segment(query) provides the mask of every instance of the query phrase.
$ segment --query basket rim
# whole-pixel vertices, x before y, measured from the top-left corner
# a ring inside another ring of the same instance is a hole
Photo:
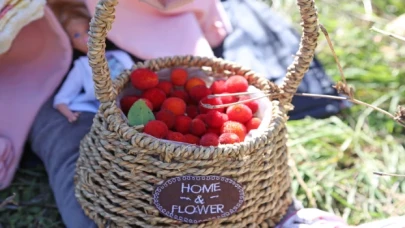
[[[283,105],[280,101],[267,98],[272,104],[270,112],[272,116],[270,120],[269,125],[260,135],[255,136],[246,141],[233,144],[224,144],[216,146],[205,146],[183,143],[173,142],[162,139],[156,138],[148,134],[138,131],[135,126],[130,126],[122,111],[118,106],[117,98],[120,93],[128,83],[130,72],[136,69],[143,68],[147,68],[156,72],[157,71],[186,65],[186,67],[211,67],[214,73],[218,69],[224,69],[216,63],[224,63],[225,61],[219,58],[204,58],[205,62],[198,64],[192,64],[197,62],[183,60],[190,60],[201,59],[201,57],[179,56],[174,57],[167,57],[135,63],[131,70],[126,70],[119,75],[113,82],[114,94],[113,101],[102,103],[99,110],[99,114],[106,122],[107,130],[112,131],[118,134],[120,138],[131,141],[131,145],[143,149],[161,150],[162,154],[171,153],[170,157],[182,156],[184,159],[184,154],[177,151],[189,152],[194,151],[203,151],[204,157],[198,156],[201,160],[212,156],[216,157],[220,156],[234,157],[245,156],[254,152],[257,145],[265,144],[269,142],[268,138],[272,137],[275,132],[279,132],[286,119],[286,113]],[[266,84],[263,87],[258,89],[262,91],[271,91],[271,87],[277,88],[277,86],[262,76],[250,70],[244,69],[241,65],[230,62],[228,62],[227,70],[237,74],[257,80],[257,82],[248,84],[258,87],[254,84],[260,84],[261,80],[265,80]]]
[[[186,158],[197,158],[200,160],[211,160],[213,156],[214,158],[227,157],[231,157],[235,158],[240,157],[247,156],[255,152],[255,149],[261,144],[268,144],[269,140],[267,140],[275,134],[273,133],[278,133],[282,126],[285,119],[283,111],[283,106],[277,101],[272,101],[272,117],[269,126],[259,136],[255,136],[246,141],[233,144],[221,144],[217,146],[204,146],[185,143],[174,142],[163,139],[160,139],[145,133],[137,131],[134,127],[128,125],[127,121],[123,118],[122,113],[116,102],[112,102],[108,112],[113,111],[110,115],[111,118],[103,118],[107,125],[110,125],[119,122],[119,127],[125,129],[130,128],[134,131],[130,133],[112,130],[112,132],[117,133],[119,137],[125,140],[130,140],[132,146],[142,149],[155,150],[155,154],[166,155],[171,154],[170,157],[173,158],[179,157]],[[191,155],[196,151],[201,151],[203,155]],[[129,151],[127,155],[136,155]],[[260,144],[256,142],[261,141]]]
[[[113,83],[110,77],[110,73],[105,54],[106,50],[106,43],[107,33],[112,29],[112,25],[115,19],[115,9],[118,4],[119,0],[99,0],[96,9],[90,23],[88,46],[88,51],[89,63],[92,69],[93,75],[93,80],[95,83],[95,92],[99,101],[102,102],[109,102],[114,95]],[[292,62],[287,69],[285,77],[280,87],[281,95],[279,99],[286,104],[291,104],[292,99],[311,63],[314,57],[319,35],[318,15],[314,0],[296,0],[301,17],[301,23],[302,33],[298,49]]]

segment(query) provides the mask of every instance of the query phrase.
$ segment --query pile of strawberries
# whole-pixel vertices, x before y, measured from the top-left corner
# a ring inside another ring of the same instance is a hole
[[[126,96],[121,99],[120,104],[123,112],[127,114],[131,107],[137,100],[142,99],[153,112],[155,119],[146,123],[144,127],[143,132],[158,138],[187,143],[205,146],[216,146],[220,144],[230,144],[243,142],[250,130],[259,128],[261,120],[255,116],[259,106],[257,101],[252,101],[242,104],[237,104],[224,108],[208,109],[202,106],[202,103],[213,105],[217,105],[233,103],[241,100],[250,99],[247,97],[228,96],[213,98],[208,98],[207,95],[216,94],[246,92],[248,88],[248,81],[242,76],[237,75],[229,77],[227,80],[221,80],[215,81],[209,88],[202,79],[195,77],[189,77],[188,72],[182,68],[176,68],[171,71],[170,77],[170,81],[160,81],[156,73],[146,68],[134,70],[130,76],[131,83],[134,88],[142,92],[141,96]]]

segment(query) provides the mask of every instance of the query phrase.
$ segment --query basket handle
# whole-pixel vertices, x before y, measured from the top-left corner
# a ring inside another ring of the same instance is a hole
[[[87,55],[89,60],[89,64],[92,69],[93,78],[96,96],[101,103],[105,103],[114,100],[117,94],[110,76],[110,72],[105,55],[106,47],[106,41],[107,33],[111,30],[111,26],[115,18],[115,7],[118,3],[118,0],[99,0],[95,10],[95,12],[90,22],[88,45],[88,51]]]
[[[305,74],[308,70],[310,65],[313,60],[318,41],[319,33],[318,16],[317,11],[314,0],[297,0],[297,5],[299,6],[302,22],[301,21],[302,33],[299,48],[295,56],[293,63],[288,67],[286,75],[283,82],[280,87],[282,94],[280,100],[285,102],[286,104],[290,103],[300,84]]]
[[[110,30],[115,17],[115,7],[118,3],[118,0],[99,0],[94,15],[91,20],[90,26],[88,46],[89,48],[88,53],[89,63],[92,69],[95,88],[96,96],[101,103],[106,102],[113,101],[116,96],[116,91],[110,77],[110,73],[105,56],[106,40],[107,34]],[[290,103],[304,75],[307,71],[311,62],[312,62],[319,34],[318,29],[318,17],[316,8],[313,0],[296,0],[299,7],[302,20],[301,24],[303,31],[301,38],[299,49],[293,62],[289,67],[285,78],[281,86],[283,93],[280,99]]]

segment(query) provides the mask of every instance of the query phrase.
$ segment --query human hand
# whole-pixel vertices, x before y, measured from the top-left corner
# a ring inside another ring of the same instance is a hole
[[[56,109],[64,116],[65,116],[70,123],[76,122],[80,114],[79,112],[72,112],[67,105],[62,103],[63,104],[60,104],[56,105]]]
[[[75,122],[75,120],[76,122],[80,114],[79,112],[73,112],[67,116],[68,121],[71,123]]]

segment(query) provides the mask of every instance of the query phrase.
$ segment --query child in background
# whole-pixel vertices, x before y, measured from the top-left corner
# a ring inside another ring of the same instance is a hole
[[[74,65],[54,98],[53,106],[72,123],[78,119],[80,112],[91,112],[96,113],[99,106],[99,102],[95,96],[94,83],[92,76],[92,71],[89,65],[89,61],[87,56],[82,56],[74,61]],[[86,10],[85,4],[79,3],[67,3],[58,1],[50,4],[56,15],[58,15],[62,26],[70,38],[72,46],[75,50],[84,54],[88,51],[87,46],[90,17]],[[130,69],[134,63],[131,58],[126,52],[120,50],[106,51],[106,56],[111,76],[114,80],[124,69]]]

